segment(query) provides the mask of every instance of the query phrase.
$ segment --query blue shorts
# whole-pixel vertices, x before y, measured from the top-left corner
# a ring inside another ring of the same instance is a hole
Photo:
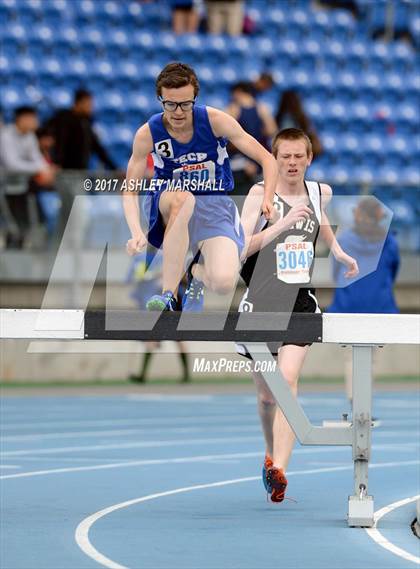
[[[245,243],[244,232],[241,224],[238,210],[234,201],[229,195],[203,195],[195,194],[195,207],[189,223],[190,247],[194,254],[198,251],[199,242],[218,236],[228,237],[234,241],[238,248],[238,255],[240,256]],[[156,192],[151,195],[147,195],[142,200],[142,208],[143,214],[149,221],[147,236],[149,243],[157,248],[161,248],[165,230],[165,226],[159,208],[159,202],[162,192]]]

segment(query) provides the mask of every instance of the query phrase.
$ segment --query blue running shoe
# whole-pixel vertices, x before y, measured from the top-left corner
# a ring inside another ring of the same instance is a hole
[[[202,312],[204,305],[204,283],[192,277],[188,285],[182,300],[182,310],[186,312]]]
[[[146,304],[146,309],[149,311],[176,311],[177,305],[176,299],[171,291],[166,291],[160,295],[155,295],[150,298]]]
[[[267,471],[271,468],[273,467],[273,462],[270,456],[266,454],[262,470],[262,479],[265,489],[268,494],[271,494],[272,490],[272,487],[270,482],[267,477]]]

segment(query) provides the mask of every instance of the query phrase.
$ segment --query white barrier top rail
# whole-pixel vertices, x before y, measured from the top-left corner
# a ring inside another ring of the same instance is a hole
[[[137,332],[131,326],[125,335],[125,328],[120,326],[117,330],[101,328],[101,317],[105,323],[104,311],[64,310],[44,309],[0,309],[0,339],[74,339],[117,339],[122,340],[137,339],[141,340],[156,339],[160,329],[166,331],[164,339],[179,340],[209,340],[230,341],[237,340],[238,334],[247,341],[261,341],[262,330],[257,333],[256,329],[232,328],[238,321],[238,313],[228,313],[226,329],[208,328],[177,327],[181,317],[185,318],[183,313],[163,313],[159,319],[164,323],[168,322],[168,329],[161,325],[157,328],[142,329]],[[305,327],[304,333],[314,341],[325,343],[352,344],[420,344],[420,314],[341,314],[325,313],[321,315],[296,315],[294,331],[301,325]],[[216,313],[187,316],[205,324],[207,318],[211,318]],[[285,332],[264,329],[270,337],[269,341],[273,341],[273,334],[277,334],[280,342]],[[133,315],[133,311],[116,311],[123,321]],[[135,312],[136,318],[149,317],[151,313]],[[274,319],[276,315],[270,314],[266,319]],[[223,319],[224,315],[219,313],[217,317]],[[294,337],[295,331],[288,333]],[[323,323],[320,327],[320,317]]]

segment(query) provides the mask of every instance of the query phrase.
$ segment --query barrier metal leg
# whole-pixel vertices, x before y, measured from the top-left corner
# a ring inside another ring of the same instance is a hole
[[[349,496],[348,521],[348,526],[372,527],[374,523],[374,506],[373,497],[368,495],[368,466],[371,452],[372,406],[372,359],[373,345],[353,345],[353,424],[352,428],[353,438],[354,480],[355,485],[354,495]]]

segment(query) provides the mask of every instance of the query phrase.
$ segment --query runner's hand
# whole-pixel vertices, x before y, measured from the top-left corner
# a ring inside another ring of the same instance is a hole
[[[354,278],[359,274],[359,270],[357,262],[355,259],[343,252],[343,253],[337,256],[336,260],[342,264],[346,265],[347,269],[346,273],[344,273],[345,278]]]
[[[290,228],[294,226],[298,222],[307,220],[313,211],[306,205],[302,203],[300,203],[293,206],[290,210],[288,214],[281,220],[278,221],[283,224],[285,230]]]
[[[126,244],[126,249],[127,253],[131,256],[133,256],[138,253],[139,253],[146,248],[147,244],[147,240],[143,233],[141,234],[128,240]]]
[[[264,198],[262,205],[262,211],[264,215],[267,220],[271,220],[273,218],[274,206],[271,200],[265,197]]]

